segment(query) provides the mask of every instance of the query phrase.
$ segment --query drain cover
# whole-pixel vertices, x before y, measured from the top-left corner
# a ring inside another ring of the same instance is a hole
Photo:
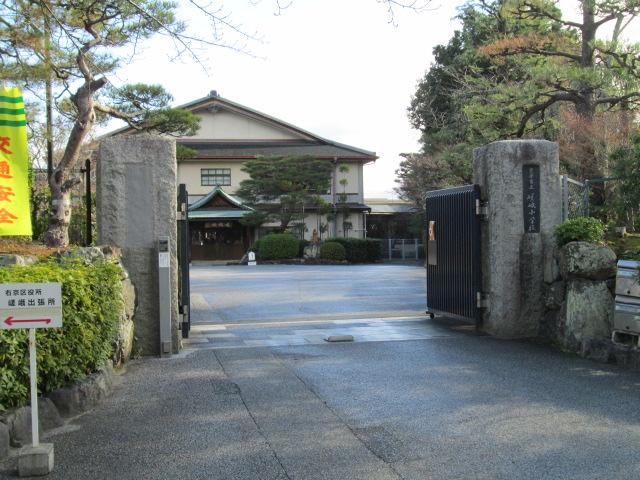
[[[331,335],[327,337],[326,336],[325,341],[330,342],[353,342],[355,338],[351,335]]]

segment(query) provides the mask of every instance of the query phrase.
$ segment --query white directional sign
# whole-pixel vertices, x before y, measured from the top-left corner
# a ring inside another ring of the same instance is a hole
[[[18,283],[14,284],[0,284],[0,329],[56,328],[62,327],[62,308],[61,287],[60,283]]]

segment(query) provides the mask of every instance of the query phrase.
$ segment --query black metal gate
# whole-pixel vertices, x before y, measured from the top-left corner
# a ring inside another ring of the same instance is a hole
[[[482,286],[480,248],[480,216],[481,212],[480,189],[477,185],[464,186],[428,192],[426,196],[426,221],[429,229],[427,247],[427,305],[428,313],[440,313],[473,319],[479,326],[481,322],[481,314],[480,307]]]
[[[190,290],[189,275],[190,253],[190,241],[188,211],[188,194],[185,184],[180,184],[178,191],[178,252],[179,274],[179,312],[182,319],[181,324],[182,338],[188,338],[191,324],[190,319]]]

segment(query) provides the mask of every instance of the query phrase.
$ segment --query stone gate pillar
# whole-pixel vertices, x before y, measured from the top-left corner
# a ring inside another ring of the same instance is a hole
[[[561,194],[559,178],[559,152],[557,144],[543,140],[497,141],[474,151],[474,182],[480,186],[482,201],[486,203],[486,216],[481,228],[482,234],[482,258],[484,303],[486,307],[483,311],[483,328],[487,333],[504,338],[530,337],[536,335],[544,313],[544,301],[543,297],[545,276],[551,283],[554,269],[553,254],[554,248],[553,229],[561,220]]]
[[[117,246],[122,249],[122,260],[136,289],[137,302],[134,318],[136,343],[134,347],[144,355],[160,355],[160,341],[157,240],[161,236],[168,236],[170,240],[172,343],[174,354],[179,348],[178,325],[178,306],[177,219],[177,169],[174,140],[150,135],[132,135],[107,138],[101,142],[97,167],[97,212],[98,240],[101,244]]]

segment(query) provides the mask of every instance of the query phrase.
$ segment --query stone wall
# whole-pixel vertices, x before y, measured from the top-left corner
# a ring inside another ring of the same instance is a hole
[[[616,254],[608,247],[582,242],[571,242],[556,251],[554,256],[555,274],[546,283],[545,303],[546,313],[540,329],[540,336],[557,344],[564,349],[589,357],[595,345],[610,342],[613,321],[616,266]]]

